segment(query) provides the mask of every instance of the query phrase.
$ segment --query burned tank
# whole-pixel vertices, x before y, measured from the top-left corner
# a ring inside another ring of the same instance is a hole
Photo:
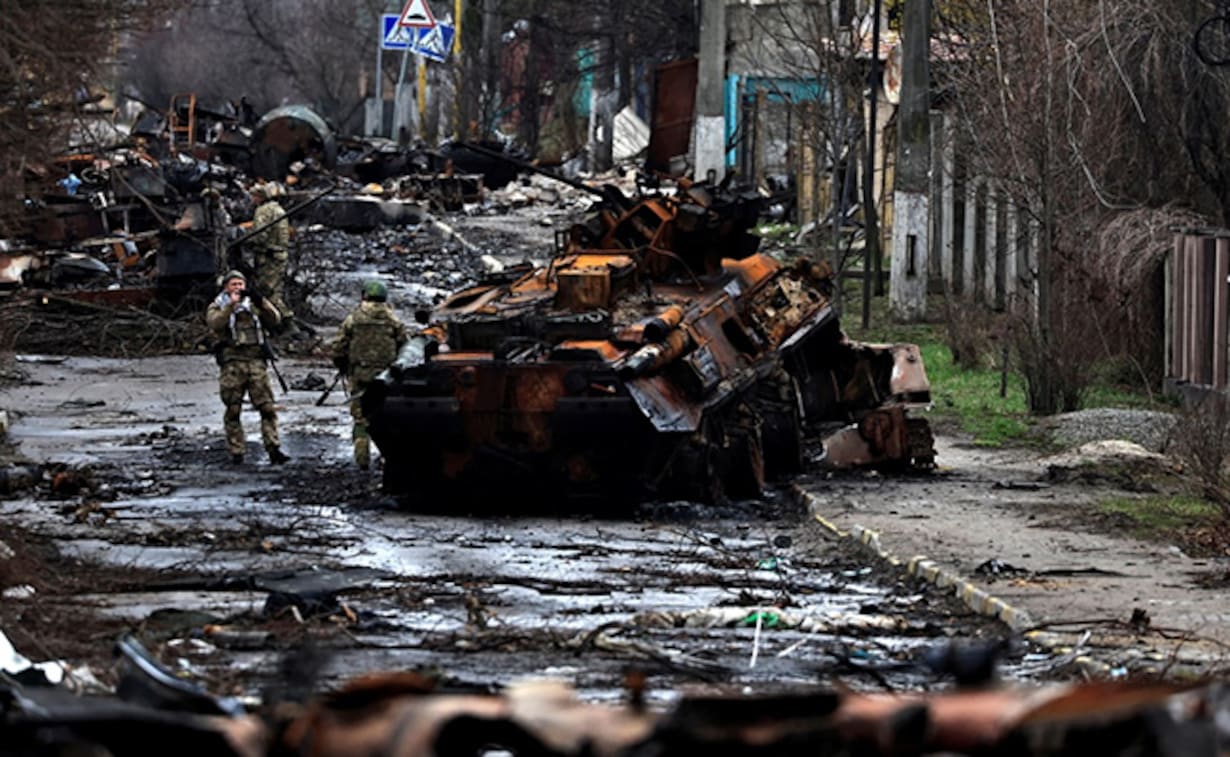
[[[557,235],[552,258],[544,267],[520,266],[452,295],[438,305],[391,366],[362,398],[371,437],[385,458],[383,486],[390,494],[455,499],[521,490],[549,497],[616,499],[647,497],[717,500],[758,494],[767,479],[802,470],[806,436],[823,434],[826,461],[835,466],[927,467],[933,463],[932,437],[925,421],[907,416],[909,406],[930,402],[929,386],[917,346],[857,344],[844,337],[830,299],[834,281],[826,265],[801,260],[788,265],[758,251],[759,238],[750,233],[759,215],[761,196],[703,183],[681,184],[674,193],[644,192],[633,200],[611,186],[593,191],[604,198],[586,220]]]

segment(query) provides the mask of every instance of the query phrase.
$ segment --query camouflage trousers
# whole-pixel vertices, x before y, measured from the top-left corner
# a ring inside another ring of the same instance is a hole
[[[284,320],[293,318],[293,314],[283,299],[283,295],[289,262],[289,257],[286,251],[274,251],[258,250],[255,255],[257,285],[261,294],[276,307]]]
[[[280,448],[280,442],[272,389],[264,360],[247,359],[243,360],[230,360],[223,364],[219,379],[220,396],[225,406],[224,415],[224,426],[228,450],[233,455],[242,455],[245,451],[246,439],[241,420],[242,405],[245,393],[261,415],[261,439],[266,450]]]
[[[366,469],[370,464],[370,441],[367,431],[367,424],[362,412],[361,402],[363,393],[369,382],[360,380],[357,376],[352,375],[349,380],[350,392],[350,411],[353,421],[352,436],[355,462],[362,468]]]

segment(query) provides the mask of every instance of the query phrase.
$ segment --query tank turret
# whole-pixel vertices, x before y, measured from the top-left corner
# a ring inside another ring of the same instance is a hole
[[[925,370],[915,346],[850,343],[842,332],[831,302],[832,278],[826,266],[804,261],[789,266],[757,251],[759,239],[750,232],[758,217],[760,196],[706,184],[682,184],[676,194],[651,194],[632,201],[609,186],[589,218],[559,235],[548,265],[524,268],[455,293],[440,303],[391,368],[366,391],[363,402],[371,436],[385,457],[384,488],[392,494],[458,497],[519,487],[572,498],[681,497],[709,500],[758,494],[767,478],[800,471],[804,436],[836,429],[824,444],[828,465],[930,466],[935,453],[925,421],[908,417],[908,407],[931,400]]]

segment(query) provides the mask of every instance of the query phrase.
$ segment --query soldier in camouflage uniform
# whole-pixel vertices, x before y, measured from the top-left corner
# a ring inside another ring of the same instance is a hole
[[[344,319],[332,348],[332,358],[339,371],[348,377],[351,390],[350,408],[353,419],[354,460],[360,468],[367,469],[370,464],[370,443],[361,407],[362,393],[371,380],[391,364],[408,338],[407,331],[387,302],[387,287],[377,279],[364,283],[361,303]]]
[[[294,315],[283,299],[285,283],[289,261],[289,240],[290,226],[284,210],[274,198],[269,185],[257,183],[250,190],[251,199],[257,205],[252,224],[253,229],[266,228],[247,240],[245,244],[252,250],[257,284],[262,294],[270,300],[280,313],[284,329],[291,330],[293,323]]]
[[[223,290],[207,308],[205,321],[220,343],[217,355],[221,370],[219,380],[220,395],[225,406],[224,423],[227,446],[233,463],[243,463],[246,442],[241,420],[242,402],[246,393],[261,417],[261,438],[271,463],[280,464],[290,459],[281,451],[272,390],[265,361],[265,343],[267,331],[278,326],[280,315],[273,303],[254,292],[246,292],[246,277],[236,270],[226,273],[223,282]]]

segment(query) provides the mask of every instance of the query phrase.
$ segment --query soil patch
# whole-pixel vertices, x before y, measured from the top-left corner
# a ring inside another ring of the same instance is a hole
[[[0,626],[23,654],[34,660],[68,660],[87,664],[96,672],[109,670],[111,661],[111,643],[126,630],[126,622],[101,616],[88,604],[80,601],[79,595],[121,591],[153,582],[160,575],[155,571],[112,568],[61,556],[51,539],[16,527],[6,531],[4,542],[13,552],[13,557],[0,561],[0,587],[33,587],[34,593],[26,598],[0,600]]]
[[[1035,514],[1029,519],[1036,521],[1039,527],[1052,528],[1066,528],[1110,536],[1139,538],[1159,544],[1173,544],[1190,556],[1201,558],[1230,557],[1230,520],[1175,528],[1147,526],[1126,512],[1103,509],[1097,502],[1065,502],[1061,504],[1039,504],[1035,506]]]
[[[1218,522],[1185,530],[1182,534],[1182,542],[1190,554],[1209,557],[1230,557],[1230,518]]]

